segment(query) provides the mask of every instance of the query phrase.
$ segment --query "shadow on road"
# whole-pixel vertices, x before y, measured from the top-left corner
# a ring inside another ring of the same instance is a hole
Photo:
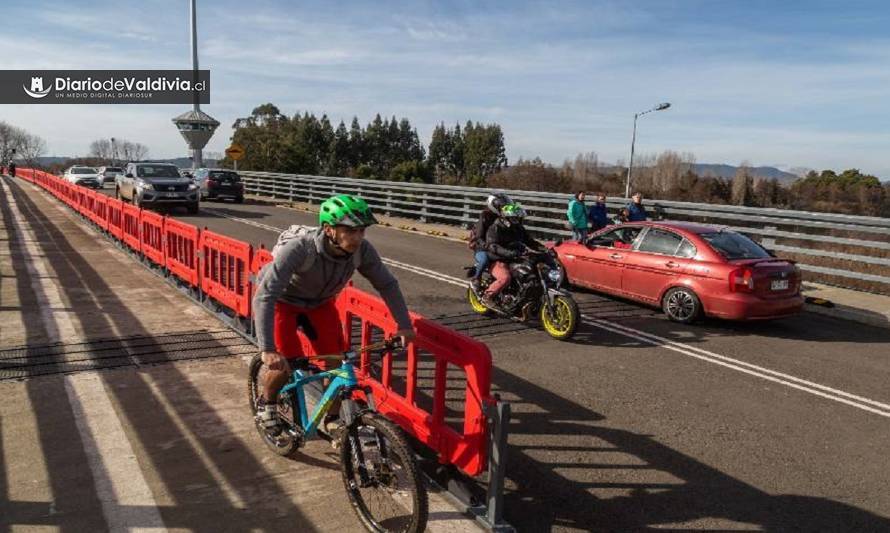
[[[504,499],[507,519],[522,531],[550,531],[554,529],[572,529],[594,531],[637,531],[653,529],[687,530],[691,529],[724,530],[729,522],[756,526],[764,531],[890,531],[890,519],[830,499],[793,495],[771,495],[663,444],[649,436],[624,429],[606,426],[602,415],[509,373],[495,368],[493,380],[505,400],[517,403],[510,428],[508,459],[509,491]],[[605,493],[615,494],[607,499],[596,495]],[[650,481],[638,481],[641,476]]]

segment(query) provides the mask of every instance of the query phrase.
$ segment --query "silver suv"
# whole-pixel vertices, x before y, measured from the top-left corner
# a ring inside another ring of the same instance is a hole
[[[199,194],[198,187],[190,179],[181,177],[177,168],[174,164],[156,163],[143,163],[128,163],[123,176],[118,176],[116,180],[116,197],[140,207],[148,207],[165,205],[176,206],[185,206],[190,214],[197,214],[199,210]]]

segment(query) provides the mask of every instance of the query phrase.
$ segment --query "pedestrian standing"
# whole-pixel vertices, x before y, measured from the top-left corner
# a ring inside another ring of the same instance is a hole
[[[572,231],[573,239],[582,244],[586,239],[588,228],[588,221],[587,210],[584,202],[585,196],[584,191],[578,191],[568,205],[567,214],[569,225]]]
[[[646,210],[642,203],[642,193],[638,192],[635,192],[632,197],[632,202],[627,204],[625,208],[627,211],[627,222],[645,221],[648,217]]]
[[[606,195],[601,192],[596,195],[596,202],[588,208],[588,217],[591,229],[590,231],[593,232],[598,231],[609,224],[606,202]]]

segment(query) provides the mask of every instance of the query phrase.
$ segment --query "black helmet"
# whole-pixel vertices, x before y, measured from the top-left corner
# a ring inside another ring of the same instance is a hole
[[[504,193],[495,193],[487,196],[486,203],[488,209],[496,215],[501,215],[501,209],[506,205],[514,203],[510,197]]]

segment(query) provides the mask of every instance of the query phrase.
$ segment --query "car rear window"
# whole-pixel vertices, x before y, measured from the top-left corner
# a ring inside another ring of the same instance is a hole
[[[76,174],[96,174],[98,170],[88,167],[74,167],[71,169],[71,173]]]
[[[644,237],[638,248],[638,251],[656,253],[668,255],[675,255],[679,247],[683,240],[681,236],[667,231],[656,229],[650,229]]]
[[[727,259],[731,260],[740,259],[754,259],[769,258],[770,256],[766,250],[758,244],[746,236],[732,231],[722,231],[711,233],[704,233],[700,235],[715,251]]]
[[[118,173],[122,172],[122,169],[118,167],[106,167],[105,170],[105,172],[118,172]]]
[[[160,166],[162,165],[155,166],[141,165],[137,167],[137,177],[154,178],[179,178],[181,177],[176,166]]]
[[[239,176],[235,172],[217,171],[211,171],[209,175],[211,178],[218,179],[223,179],[231,181],[239,181]]]

